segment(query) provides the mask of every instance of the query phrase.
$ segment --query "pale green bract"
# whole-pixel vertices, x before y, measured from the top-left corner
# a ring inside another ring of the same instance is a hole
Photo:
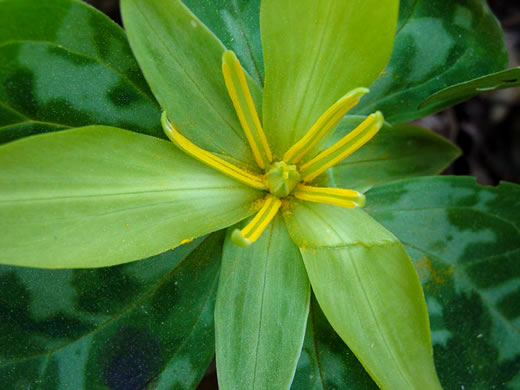
[[[0,236],[0,263],[51,268],[86,268],[113,265],[140,259],[164,252],[194,238],[230,225],[252,214],[250,203],[258,196],[258,192],[214,172],[180,152],[170,142],[120,129],[101,126],[92,126],[73,130],[27,138],[3,146],[0,153],[1,173],[0,178],[0,219],[7,228]]]
[[[298,248],[288,235],[283,219],[279,215],[256,243],[249,248],[238,248],[228,237],[224,250],[215,314],[216,328],[217,369],[219,373],[219,384],[222,389],[276,389],[289,388],[302,346],[309,306],[310,286]],[[240,334],[240,343],[235,339]]]
[[[362,211],[314,203],[339,196],[344,207],[356,207],[364,203],[364,195],[333,188],[316,195],[312,173],[296,186],[294,196],[266,195],[268,185],[256,180],[257,190],[226,176],[226,169],[238,169],[241,176],[264,177],[254,161],[251,142],[241,129],[244,125],[221,71],[223,44],[178,0],[122,0],[123,17],[132,49],[155,96],[168,115],[165,127],[176,144],[114,128],[95,126],[28,138],[0,148],[0,217],[9,229],[0,239],[1,263],[40,267],[99,267],[141,259],[175,247],[201,235],[232,226],[259,210],[271,219],[260,219],[259,232],[266,230],[249,249],[235,248],[229,231],[225,243],[216,310],[216,347],[219,382],[222,389],[285,389],[290,387],[303,342],[310,299],[311,286],[325,315],[380,387],[387,389],[440,389],[433,362],[428,317],[420,284],[409,257],[396,238]],[[268,164],[278,162],[327,110],[352,89],[371,86],[386,64],[391,52],[399,2],[395,0],[305,0],[296,4],[290,0],[263,0],[261,7],[261,33],[265,62],[265,92],[261,102],[262,92],[247,74],[243,77],[252,95],[248,113],[257,110],[273,153],[263,153]],[[383,125],[383,115],[378,112],[364,119],[368,136],[357,144],[365,144]],[[308,148],[309,158],[315,157],[335,127],[331,120],[330,133]],[[177,146],[206,164],[217,155],[221,174],[181,152]],[[358,90],[344,102],[356,104]],[[347,175],[335,174],[349,187]],[[352,154],[360,145],[346,144]],[[280,178],[292,168],[282,166]],[[239,101],[250,102],[244,94]]]
[[[284,216],[290,235],[299,247],[317,300],[332,326],[358,357],[367,370],[381,387],[395,389],[431,389],[440,388],[432,362],[428,316],[420,283],[413,265],[398,239],[360,209],[349,210],[339,209],[327,205],[302,203],[294,205]]]
[[[264,126],[274,145],[275,152],[281,154],[304,134],[322,112],[348,91],[358,87],[369,87],[376,79],[388,61],[391,53],[397,17],[399,1],[393,0],[318,1],[312,0],[299,1],[297,6],[290,0],[268,0],[261,3],[261,34],[265,66],[265,87],[263,103]]]
[[[253,171],[256,167],[231,102],[228,98],[221,70],[221,59],[225,48],[201,22],[179,1],[150,1],[122,2],[122,11],[129,40],[147,81],[160,104],[175,121],[176,126],[191,140],[201,147],[233,162],[239,162]],[[254,96],[259,96],[260,92],[250,83]],[[141,51],[147,56],[140,56]]]

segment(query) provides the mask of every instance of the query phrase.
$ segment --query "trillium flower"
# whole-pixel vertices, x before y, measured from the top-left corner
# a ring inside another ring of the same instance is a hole
[[[261,6],[261,31],[265,70],[264,91],[243,68],[235,53],[226,49],[180,1],[153,1],[123,0],[123,17],[132,47],[152,90],[164,109],[162,127],[173,143],[115,128],[93,126],[20,140],[3,147],[0,156],[10,188],[0,215],[13,228],[2,237],[1,263],[56,268],[107,266],[142,259],[176,247],[202,235],[228,227],[216,306],[216,343],[219,384],[224,389],[274,389],[289,388],[302,346],[312,290],[328,320],[380,387],[388,389],[440,389],[433,362],[427,309],[419,280],[412,263],[398,239],[362,210],[366,199],[361,191],[336,186],[329,170],[371,141],[384,123],[383,112],[374,112],[347,134],[335,133],[337,123],[356,105],[386,65],[390,55],[398,12],[398,0],[344,1],[325,0],[300,2],[264,0]],[[42,176],[35,174],[44,165]]]
[[[262,174],[252,173],[196,146],[180,133],[169,120],[165,111],[162,117],[163,127],[169,138],[182,150],[201,162],[230,177],[262,193],[256,203],[260,208],[255,217],[241,230],[234,230],[231,240],[238,246],[247,247],[257,240],[275,217],[285,201],[286,214],[290,214],[294,203],[300,200],[328,204],[346,208],[353,208],[365,205],[365,196],[357,191],[334,188],[326,188],[310,185],[321,175],[364,145],[378,132],[383,123],[383,117],[380,112],[370,115],[358,126],[340,140],[311,158],[305,159],[322,139],[330,132],[349,109],[359,102],[359,98],[369,90],[362,88],[351,91],[341,98],[324,113],[302,138],[287,150],[280,161],[275,161],[266,136],[263,131],[243,70],[233,51],[226,51],[223,56],[223,74],[229,94],[235,108],[253,156]]]

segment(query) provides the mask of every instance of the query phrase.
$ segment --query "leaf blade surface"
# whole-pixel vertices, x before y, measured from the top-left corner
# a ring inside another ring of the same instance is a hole
[[[180,151],[169,142],[119,129],[100,126],[92,126],[57,133],[31,137],[5,145],[0,150],[0,164],[3,168],[0,177],[0,216],[7,229],[0,239],[3,250],[1,256],[2,263],[51,268],[90,267],[107,266],[140,259],[169,250],[190,239],[233,224],[254,212],[251,206],[257,196],[257,192],[197,162]]]
[[[260,16],[261,32],[266,76],[263,103],[263,124],[275,155],[281,158],[286,151],[307,132],[318,118],[341,97],[354,88],[370,86],[386,64],[390,55],[397,16],[398,2],[393,0],[377,1],[357,1],[339,2],[324,0],[317,1],[307,0],[296,5],[288,0],[270,0],[262,2]]]
[[[239,248],[227,237],[223,255],[223,263],[219,285],[215,315],[216,321],[216,344],[219,385],[222,389],[288,389],[293,378],[304,337],[310,297],[310,287],[298,249],[290,239],[281,217],[277,217],[254,245],[247,249]]]
[[[398,240],[388,231],[359,209],[347,209],[316,203],[301,203],[295,205],[284,215],[291,236],[300,248],[311,284],[321,308],[335,330],[356,355],[377,384],[383,388],[415,389],[419,387],[433,389],[440,389],[433,361],[428,315],[420,283],[412,263]]]

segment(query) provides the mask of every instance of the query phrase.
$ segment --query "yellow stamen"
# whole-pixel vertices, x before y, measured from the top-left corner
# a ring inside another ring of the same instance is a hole
[[[370,91],[365,88],[356,88],[345,95],[334,104],[323,114],[320,117],[307,133],[286,152],[283,158],[288,164],[294,164],[301,160],[324,136],[326,136],[351,108],[355,106],[363,95]]]
[[[267,188],[262,177],[246,171],[226,161],[203,149],[195,145],[180,133],[168,120],[166,112],[163,112],[161,119],[162,126],[166,134],[174,144],[186,153],[205,164],[219,171],[224,174],[237,180],[247,185],[260,190],[264,190]]]
[[[272,154],[268,144],[267,139],[264,133],[243,71],[241,65],[233,51],[228,50],[224,53],[223,58],[222,69],[227,89],[232,101],[239,119],[256,161],[259,167],[263,169],[269,167],[272,160]]]
[[[293,194],[296,198],[307,201],[329,204],[346,208],[364,207],[365,203],[365,197],[363,194],[353,190],[336,188],[328,188],[307,186],[302,184],[296,186]]]
[[[319,154],[314,158],[300,167],[300,174],[304,182],[309,182],[356,151],[374,137],[382,126],[384,121],[383,115],[379,111],[370,115],[356,128],[336,143]]]
[[[282,204],[281,200],[274,196],[268,195],[262,207],[251,221],[241,230],[236,229],[232,234],[232,241],[237,245],[243,247],[247,247],[257,240],[276,215]]]

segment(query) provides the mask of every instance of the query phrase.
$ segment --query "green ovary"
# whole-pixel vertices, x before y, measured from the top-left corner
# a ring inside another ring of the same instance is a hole
[[[300,175],[295,165],[288,165],[286,162],[282,161],[273,164],[271,168],[266,174],[267,185],[270,193],[279,198],[283,198],[288,196],[300,181]]]

